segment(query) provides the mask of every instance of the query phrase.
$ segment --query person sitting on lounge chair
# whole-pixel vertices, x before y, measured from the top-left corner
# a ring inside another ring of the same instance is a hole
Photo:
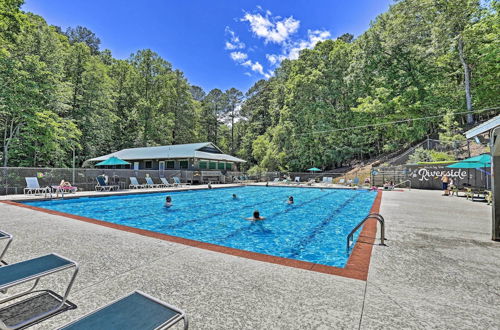
[[[78,188],[73,186],[72,186],[70,182],[63,179],[60,183],[59,186],[53,187],[54,188],[57,190],[68,192],[76,192]]]
[[[247,218],[244,219],[251,221],[255,221],[264,220],[265,218],[260,216],[260,214],[258,210],[255,210],[253,213],[253,217]]]

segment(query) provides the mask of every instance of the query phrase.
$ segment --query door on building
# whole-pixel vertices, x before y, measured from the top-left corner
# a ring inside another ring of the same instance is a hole
[[[139,162],[134,162],[134,167],[133,165],[134,170],[139,170]]]
[[[159,161],[159,171],[163,172],[165,169],[165,161]]]

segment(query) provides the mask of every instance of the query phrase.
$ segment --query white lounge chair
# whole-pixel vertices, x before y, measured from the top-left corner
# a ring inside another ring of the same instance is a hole
[[[130,177],[130,180],[131,184],[129,185],[129,189],[134,189],[145,188],[148,186],[144,184],[139,184],[139,183],[136,177]]]
[[[38,180],[36,177],[25,177],[26,184],[27,186],[24,190],[24,194],[42,194],[40,193],[46,194],[50,194],[52,188],[48,187],[40,187]]]
[[[162,184],[155,184],[152,179],[151,177],[147,177],[145,178],[146,180],[146,186],[150,188],[159,188],[164,187],[164,186],[163,182]]]
[[[164,187],[170,187],[173,185],[169,183],[167,178],[163,177],[160,178],[160,179]]]
[[[173,178],[174,182],[174,186],[180,186],[182,187],[184,185],[190,185],[190,183],[181,183],[180,179],[179,178],[179,177],[174,176]]]

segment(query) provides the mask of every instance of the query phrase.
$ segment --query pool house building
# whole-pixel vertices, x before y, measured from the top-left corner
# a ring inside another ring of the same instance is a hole
[[[105,155],[87,160],[87,162],[92,163],[103,161],[112,157],[117,157],[130,163],[130,165],[119,165],[115,168],[128,168],[136,170],[160,170],[158,171],[171,170],[202,171],[237,171],[240,163],[244,163],[245,160],[223,153],[216,145],[210,142],[201,143],[183,144],[163,146],[133,148],[125,149]]]

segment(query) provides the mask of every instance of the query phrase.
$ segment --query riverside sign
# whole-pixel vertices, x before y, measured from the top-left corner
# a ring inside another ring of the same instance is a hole
[[[449,168],[437,165],[405,165],[407,179],[411,181],[411,188],[430,189],[441,189],[442,186],[441,179],[444,174],[453,179],[454,183],[460,187],[465,183],[474,186],[480,187],[485,186],[486,175],[483,173],[474,169],[461,169]]]

